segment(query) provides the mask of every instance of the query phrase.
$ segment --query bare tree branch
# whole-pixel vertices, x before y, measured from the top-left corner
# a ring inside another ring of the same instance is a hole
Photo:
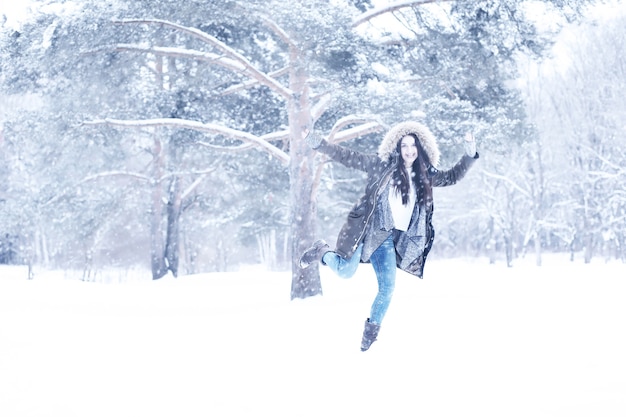
[[[170,172],[156,180],[149,176],[136,172],[116,170],[101,172],[87,176],[75,184],[75,188],[88,182],[95,181],[99,179],[113,177],[124,177],[141,180],[150,183],[157,183],[174,176],[191,175],[201,175],[194,182],[185,192],[184,196],[190,193],[209,173],[213,172],[217,169],[215,168],[199,171],[175,172]],[[43,206],[47,206],[70,194],[69,189],[63,192],[54,196],[44,203]]]
[[[266,26],[274,32],[290,49],[298,49],[297,45],[293,42],[290,36],[272,20],[269,17],[261,15],[260,18]]]
[[[181,194],[181,200],[185,200],[191,193],[208,175],[210,173],[216,170],[216,168],[215,168],[210,171],[202,173],[199,177],[194,180],[193,183],[188,186]]]
[[[158,19],[124,19],[113,23],[122,24],[156,24],[171,28],[181,32],[186,33],[217,49],[232,59],[240,63],[244,68],[243,72],[248,76],[259,81],[261,84],[265,85],[286,99],[292,98],[292,91],[255,67],[242,55],[216,38],[198,29],[184,26],[164,20]]]
[[[199,170],[176,172],[170,172],[156,179],[146,175],[134,172],[115,170],[102,172],[88,176],[84,178],[75,185],[77,185],[107,177],[119,176],[137,179],[148,182],[160,182],[171,177],[175,176],[196,175],[205,176],[215,171],[216,167],[204,170]]]
[[[487,172],[489,171],[483,171],[484,174],[489,177],[501,180],[507,183],[520,192],[520,193],[528,198],[532,198],[532,194],[517,184],[516,182],[509,178],[503,175]]]
[[[247,150],[255,146],[250,143],[244,143],[240,145],[234,146],[226,146],[216,145],[205,142],[196,142],[196,144],[204,147],[220,151],[234,152]]]
[[[245,82],[235,85],[229,87],[222,91],[220,95],[226,95],[235,93],[244,90],[254,87],[260,84],[259,80],[252,79]],[[268,74],[270,77],[275,78],[279,77],[288,73],[289,67],[285,67],[273,72]]]
[[[375,116],[359,115],[350,115],[337,120],[328,136],[328,140],[335,143],[351,139],[352,137],[339,136],[341,139],[334,140],[339,135],[345,135],[345,131],[341,134],[337,133],[346,126],[362,123],[362,125],[357,127],[356,130],[347,129],[346,131],[351,131],[353,135],[362,131],[365,133],[361,133],[354,137],[362,136],[369,133],[383,129],[385,127]],[[376,125],[377,129],[372,130]]]
[[[369,134],[370,133],[377,132],[383,129],[385,127],[377,122],[370,122],[364,124],[335,133],[333,137],[328,140],[333,143],[338,143],[346,141]]]
[[[281,131],[277,131],[273,132],[260,136],[261,139],[267,141],[283,141],[289,139],[290,135],[289,130],[285,130]]]
[[[115,176],[123,176],[141,180],[147,182],[151,182],[152,178],[139,173],[132,172],[126,171],[108,171],[91,175],[84,178],[75,184],[75,188],[76,187],[87,182],[97,180],[97,179]],[[41,205],[44,207],[54,203],[70,194],[70,190],[67,189],[62,192],[53,196]]]
[[[314,122],[318,120],[321,116],[328,108],[330,104],[331,100],[331,96],[328,92],[319,97],[319,100],[311,107],[311,116]]]
[[[112,170],[114,171],[110,171],[102,172],[88,176],[84,178],[75,185],[77,185],[96,180],[102,178],[116,176],[122,176],[137,179],[148,182],[154,181],[151,177],[138,173],[126,171]]]
[[[170,57],[185,58],[212,63],[229,69],[238,72],[244,73],[246,69],[240,62],[226,57],[225,56],[212,53],[186,49],[168,47],[148,46],[129,44],[119,44],[111,46],[112,50],[121,51],[138,52]]]
[[[448,2],[454,0],[404,0],[391,4],[387,6],[373,9],[358,16],[352,23],[352,27],[355,28],[363,24],[368,22],[372,19],[383,14],[390,13],[398,10],[404,8],[432,3],[439,3]]]
[[[172,118],[158,118],[160,119],[136,120],[126,120],[108,119],[96,120],[82,123],[85,125],[106,125],[129,128],[164,127],[184,128],[212,134],[217,134],[221,135],[244,142],[253,144],[257,147],[264,150],[284,163],[288,164],[290,157],[285,152],[261,138],[252,134],[222,126],[194,121]]]

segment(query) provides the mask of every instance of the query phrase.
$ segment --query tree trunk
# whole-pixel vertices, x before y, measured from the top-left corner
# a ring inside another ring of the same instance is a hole
[[[512,267],[513,265],[513,239],[511,235],[510,237],[509,231],[505,231],[504,236],[504,237],[506,260],[507,267]]]
[[[272,271],[277,269],[277,258],[276,233],[275,229],[264,231],[257,234],[256,235],[257,246],[259,251],[259,258],[262,264],[264,264],[268,270]]]
[[[216,268],[217,272],[224,272],[228,271],[228,252],[224,245],[223,239],[219,238],[216,244]]]
[[[163,156],[161,140],[158,133],[155,132],[154,137],[153,160],[153,176],[154,180],[151,201],[151,210],[150,214],[151,230],[151,259],[152,275],[154,280],[160,279],[167,274],[167,267],[164,256],[162,221],[163,202],[162,199],[162,184],[161,180],[163,169]]]
[[[490,216],[489,223],[489,229],[488,248],[487,248],[489,256],[489,264],[496,264],[497,253],[496,249],[495,224],[494,216]]]
[[[589,232],[585,232],[584,241],[584,263],[587,264],[591,262],[593,254],[593,234]]]
[[[309,149],[301,137],[293,137],[291,141],[290,184],[290,196],[291,218],[290,225],[292,272],[291,299],[308,297],[322,294],[321,281],[319,275],[319,269],[317,263],[306,269],[301,269],[298,263],[300,254],[315,241],[316,207],[316,202],[312,194],[314,175],[314,156],[313,151]]]
[[[185,274],[196,274],[196,250],[187,235],[186,231],[181,228],[179,238],[180,243],[179,250],[179,257],[183,260],[184,270]]]
[[[319,275],[319,269],[317,263],[306,269],[300,269],[298,262],[300,255],[315,239],[314,233],[315,229],[315,204],[311,198],[312,175],[306,175],[311,161],[304,159],[294,168],[292,162],[292,169],[300,171],[297,175],[292,172],[290,190],[291,221],[292,275],[291,299],[308,297],[322,294],[321,281]]]
[[[544,179],[543,150],[542,144],[536,135],[535,139],[536,147],[536,156],[534,172],[535,191],[533,194],[534,219],[535,237],[534,247],[535,251],[535,260],[537,267],[542,265],[542,225],[544,218]]]
[[[91,248],[87,249],[85,253],[84,265],[83,270],[82,281],[90,281],[92,277],[93,269],[93,253],[94,251],[92,246]]]
[[[167,265],[169,269],[176,278],[178,276],[179,258],[180,226],[181,202],[181,182],[179,178],[174,178],[173,182],[170,189],[167,208],[167,229],[165,253],[165,257],[167,260]]]
[[[301,253],[315,240],[316,224],[316,203],[313,188],[315,168],[315,152],[308,147],[303,138],[303,129],[312,127],[312,120],[306,71],[298,65],[296,57],[292,56],[293,65],[290,74],[290,88],[297,94],[289,101],[290,149],[290,162],[289,166],[290,180],[290,228],[292,275],[291,299],[309,297],[322,294],[321,283],[318,264],[305,269],[300,269],[298,262]]]
[[[30,235],[27,233],[24,237],[27,245],[26,249],[28,268],[28,277],[27,275],[28,280],[34,280],[34,266],[36,259],[33,257],[35,256],[34,251],[33,243]]]
[[[45,233],[39,227],[35,234],[35,243],[34,241],[35,249],[35,258],[37,262],[44,265],[44,266],[48,266],[50,262],[50,258],[49,251],[47,245],[47,241]]]
[[[542,264],[542,251],[540,233],[539,227],[537,227],[535,239],[534,243],[535,253],[535,260],[536,266],[541,266]]]

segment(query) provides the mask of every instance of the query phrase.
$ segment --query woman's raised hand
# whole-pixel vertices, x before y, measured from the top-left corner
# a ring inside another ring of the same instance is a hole
[[[465,151],[468,156],[473,157],[476,155],[476,142],[474,137],[472,133],[468,131],[465,135],[464,141]]]

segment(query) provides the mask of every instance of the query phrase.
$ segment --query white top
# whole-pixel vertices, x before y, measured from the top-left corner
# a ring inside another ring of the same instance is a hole
[[[410,181],[409,200],[407,205],[402,205],[402,194],[394,186],[390,184],[390,189],[388,194],[389,204],[394,223],[394,228],[403,231],[407,231],[410,223],[416,199],[416,193],[413,181]]]

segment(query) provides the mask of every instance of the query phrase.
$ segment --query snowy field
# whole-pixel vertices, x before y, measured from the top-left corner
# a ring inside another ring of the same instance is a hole
[[[424,281],[399,272],[395,296],[378,339],[367,353],[359,350],[362,329],[375,293],[375,279],[369,265],[362,265],[354,278],[345,281],[322,269],[324,296],[289,302],[290,278],[289,273],[268,273],[257,267],[236,273],[206,274],[149,282],[137,275],[127,283],[88,283],[66,278],[67,273],[39,271],[35,280],[27,282],[23,268],[0,267],[0,417],[53,416],[105,417],[272,416],[493,416],[504,417],[579,416],[626,417],[626,264],[597,261],[589,265],[556,256],[547,258],[539,269],[529,261],[518,261],[514,268],[489,264],[484,260],[429,260]]]

